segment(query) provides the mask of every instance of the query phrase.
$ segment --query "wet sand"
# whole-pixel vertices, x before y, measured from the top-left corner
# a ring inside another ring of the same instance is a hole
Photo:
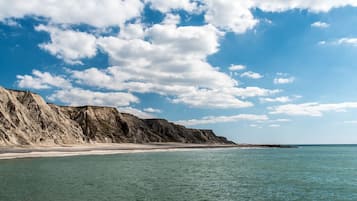
[[[55,146],[51,145],[33,146],[0,146],[0,159],[28,158],[45,157],[63,157],[68,156],[91,155],[107,155],[111,154],[134,153],[152,152],[175,151],[185,151],[199,149],[206,149],[229,148],[295,148],[298,146],[267,144],[268,145],[258,144],[197,144],[175,143],[160,143],[140,144],[128,143],[114,144],[96,143],[98,144],[72,145],[61,145]]]
[[[68,156],[91,155],[106,155],[110,154],[133,153],[151,152],[174,151],[184,151],[196,149],[219,148],[238,148],[237,145],[209,144],[195,144],[173,143],[162,143],[140,144],[122,143],[124,144],[99,144],[73,145],[51,146],[47,145],[41,146],[16,146],[12,147],[10,146],[0,147],[0,159],[28,158],[43,157],[63,157]]]

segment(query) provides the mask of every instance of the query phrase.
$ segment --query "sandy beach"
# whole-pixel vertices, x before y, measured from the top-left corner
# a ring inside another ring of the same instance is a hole
[[[98,143],[100,144],[73,145],[51,146],[47,145],[41,146],[17,146],[13,147],[9,146],[0,147],[0,159],[28,158],[47,157],[63,157],[68,156],[91,155],[106,155],[111,154],[134,153],[151,152],[174,151],[184,151],[197,149],[230,148],[238,148],[238,145],[209,144],[195,144],[173,143],[162,143],[140,144],[127,143],[119,144],[110,144]]]

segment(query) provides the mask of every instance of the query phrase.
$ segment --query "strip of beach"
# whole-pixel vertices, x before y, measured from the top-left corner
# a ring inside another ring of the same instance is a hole
[[[161,143],[139,144],[129,143],[111,144],[97,143],[99,144],[72,145],[50,146],[47,145],[39,146],[38,145],[34,146],[29,145],[23,146],[10,146],[0,147],[0,159],[30,158],[47,157],[60,157],[71,156],[94,155],[107,155],[129,153],[157,152],[172,151],[185,151],[198,149],[229,148],[238,148],[238,145],[212,144],[196,144],[174,143]]]
[[[240,144],[239,145],[233,144],[197,144],[175,143],[158,143],[142,144],[126,143],[114,144],[96,143],[98,144],[72,145],[67,145],[55,146],[51,145],[33,146],[29,145],[23,146],[8,146],[0,147],[0,160],[4,159],[27,158],[54,157],[79,156],[90,155],[109,155],[116,154],[133,153],[156,152],[181,151],[187,151],[201,149],[212,149],[235,148],[292,148],[292,146],[278,145],[262,145]]]

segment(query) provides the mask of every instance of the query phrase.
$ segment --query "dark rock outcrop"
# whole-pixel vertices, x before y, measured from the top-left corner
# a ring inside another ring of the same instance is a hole
[[[225,138],[217,136],[210,130],[190,129],[183,126],[174,124],[162,119],[141,119],[133,115],[125,113],[120,113],[116,108],[91,106],[75,107],[59,106],[52,104],[47,104],[39,95],[26,91],[8,90],[0,87],[0,145],[20,145],[43,144],[75,144],[92,143],[96,142],[101,143],[141,143],[160,142],[205,143],[234,144]]]

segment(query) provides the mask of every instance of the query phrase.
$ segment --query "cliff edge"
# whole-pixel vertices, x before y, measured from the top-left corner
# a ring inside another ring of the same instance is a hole
[[[223,137],[216,136],[212,130],[192,129],[169,122],[163,119],[141,119],[133,115],[125,113],[121,113],[115,108],[108,107],[88,106],[77,107],[61,106],[46,103],[42,97],[36,94],[26,91],[11,90],[0,87],[0,145],[39,145],[43,144],[48,145],[76,144],[95,143],[140,143],[163,142],[198,143],[199,144],[235,144]]]

